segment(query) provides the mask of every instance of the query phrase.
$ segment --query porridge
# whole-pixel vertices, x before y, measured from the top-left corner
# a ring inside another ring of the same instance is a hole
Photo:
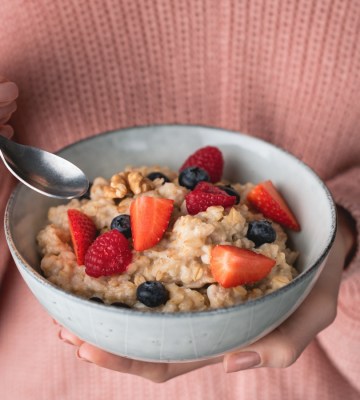
[[[166,167],[153,166],[129,167],[108,179],[101,177],[94,179],[88,195],[49,209],[47,225],[39,232],[37,239],[42,258],[41,267],[43,274],[49,281],[67,291],[84,298],[115,306],[143,310],[167,312],[196,311],[232,306],[277,290],[290,282],[297,274],[294,264],[298,253],[287,247],[287,235],[284,228],[299,230],[300,226],[274,185],[269,181],[258,184],[248,183],[231,183],[221,179],[224,161],[220,149],[208,146],[198,150],[185,161],[179,171],[173,171]]]

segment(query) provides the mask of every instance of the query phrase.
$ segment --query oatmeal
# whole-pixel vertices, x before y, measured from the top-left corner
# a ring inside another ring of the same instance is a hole
[[[213,153],[209,166],[202,164],[184,164],[178,173],[165,167],[128,167],[109,178],[99,177],[94,180],[88,198],[74,199],[63,205],[50,208],[48,212],[48,223],[39,233],[37,239],[42,257],[41,268],[47,279],[64,290],[85,298],[134,309],[166,312],[197,311],[232,306],[270,293],[289,283],[297,274],[294,264],[298,253],[287,247],[287,235],[283,226],[291,228],[293,215],[288,208],[281,203],[282,210],[266,207],[262,209],[256,202],[258,185],[250,183],[230,183],[219,179],[219,169],[223,169],[223,163]],[[217,148],[205,147],[205,152]],[[262,197],[262,204],[267,202],[266,197]],[[272,212],[276,218],[270,218]]]

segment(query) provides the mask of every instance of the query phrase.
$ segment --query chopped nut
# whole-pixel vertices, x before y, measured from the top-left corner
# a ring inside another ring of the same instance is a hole
[[[126,196],[126,195],[129,191],[129,188],[127,178],[128,173],[121,172],[112,176],[110,182],[110,186],[113,190],[108,192],[110,193],[114,193],[114,197],[118,198],[122,198]]]
[[[130,189],[134,194],[139,194],[148,191],[152,190],[154,187],[152,181],[142,175],[139,171],[133,171],[128,174],[127,178]]]
[[[133,199],[131,198],[125,198],[117,205],[117,209],[120,215],[121,214],[129,214],[130,210],[131,201],[132,203]]]
[[[154,187],[152,181],[146,178],[138,171],[131,171],[121,172],[112,176],[110,182],[110,186],[104,187],[104,193],[106,197],[111,198],[117,198],[121,199],[130,194],[139,194],[153,189]]]

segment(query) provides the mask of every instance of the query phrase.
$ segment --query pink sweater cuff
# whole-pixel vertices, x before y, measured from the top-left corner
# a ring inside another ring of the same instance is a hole
[[[357,239],[357,250],[349,266],[344,272],[339,294],[337,317],[332,325],[318,335],[319,342],[334,365],[347,376],[352,385],[360,391],[359,371],[360,349],[360,278],[360,260],[359,243],[360,221],[360,167],[353,167],[330,180],[327,184],[334,197],[335,202],[347,210],[355,220],[358,234]]]
[[[343,274],[345,279],[348,274],[359,273],[359,272],[354,271],[356,265],[358,268],[360,264],[360,254],[359,250],[360,236],[360,201],[359,203],[360,195],[360,167],[356,166],[338,175],[326,183],[334,198],[336,204],[342,207],[349,212],[355,221],[357,232],[356,250],[349,266],[348,273]]]

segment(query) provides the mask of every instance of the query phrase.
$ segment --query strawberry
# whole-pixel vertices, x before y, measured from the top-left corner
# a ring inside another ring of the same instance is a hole
[[[180,172],[188,167],[195,166],[199,167],[207,171],[210,177],[211,182],[215,183],[221,180],[222,175],[223,171],[224,163],[223,157],[221,151],[217,147],[211,146],[207,146],[198,150],[187,158],[187,159],[181,167]]]
[[[199,182],[196,186],[193,191],[189,192],[185,197],[187,210],[189,214],[194,215],[202,211],[206,211],[207,208],[211,206],[218,206],[229,207],[233,206],[236,202],[236,196],[232,196],[227,193],[223,190],[207,182]]]
[[[142,251],[150,248],[156,245],[161,239],[168,226],[170,218],[174,205],[174,201],[170,199],[142,196],[137,198],[131,203],[130,210],[131,228],[133,239],[133,245],[135,250]]]
[[[300,225],[292,212],[286,203],[284,199],[277,190],[271,181],[268,180],[257,185],[251,190],[247,196],[247,201],[266,217],[286,227],[296,231],[300,231]]]
[[[116,229],[110,230],[97,237],[95,241],[91,245],[85,255],[85,271],[87,275],[94,277],[106,276],[123,273],[132,260],[132,254],[129,243],[125,236]]]
[[[276,263],[276,261],[263,255],[254,252],[250,250],[244,249],[229,245],[218,245],[213,248],[211,252],[210,269],[215,280],[223,287],[228,288],[240,285],[254,283],[266,277]]]
[[[76,209],[68,209],[67,213],[72,241],[73,245],[74,251],[76,255],[78,265],[83,265],[86,252],[91,244],[95,240],[97,233],[97,229],[92,219],[88,216],[82,212]]]

